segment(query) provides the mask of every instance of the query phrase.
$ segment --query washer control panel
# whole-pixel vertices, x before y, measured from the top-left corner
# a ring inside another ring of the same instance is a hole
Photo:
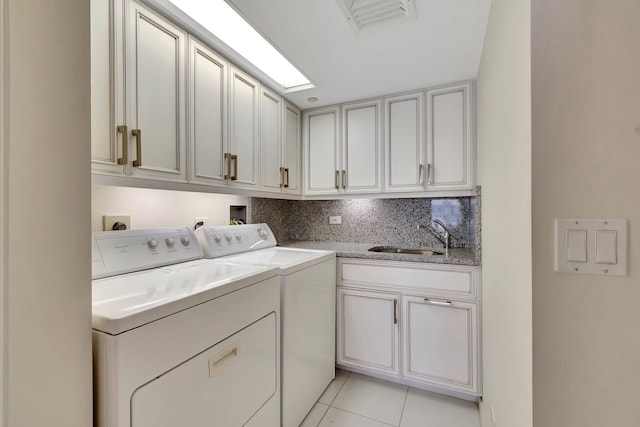
[[[202,251],[192,231],[187,227],[172,227],[151,229],[96,232],[92,235],[92,278],[95,279],[188,261],[202,258]]]
[[[276,246],[277,242],[274,235],[267,224],[242,224],[244,225],[222,226],[207,226],[201,227],[195,230],[195,234],[202,248],[205,258],[215,258],[228,255]]]

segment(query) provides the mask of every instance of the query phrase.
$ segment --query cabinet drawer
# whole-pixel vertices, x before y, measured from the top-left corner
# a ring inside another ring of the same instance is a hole
[[[471,266],[462,266],[426,264],[407,262],[384,261],[341,258],[338,265],[338,284],[345,286],[354,285],[359,286],[401,289],[406,290],[419,290],[434,295],[451,296],[455,298],[472,299],[478,299],[478,268]]]

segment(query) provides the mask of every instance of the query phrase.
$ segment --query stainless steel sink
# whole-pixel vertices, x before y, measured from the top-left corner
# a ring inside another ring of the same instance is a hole
[[[375,252],[387,253],[410,254],[428,256],[443,255],[443,252],[434,251],[430,250],[418,249],[404,248],[392,246],[377,246],[368,249],[368,251]]]

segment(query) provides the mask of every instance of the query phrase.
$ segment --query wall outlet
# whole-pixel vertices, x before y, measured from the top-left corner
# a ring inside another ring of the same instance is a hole
[[[209,218],[207,217],[195,217],[193,223],[194,230],[202,226],[210,225],[209,224]]]
[[[342,223],[341,218],[341,216],[329,216],[329,224],[338,225]]]
[[[127,229],[127,230],[131,229],[131,219],[130,215],[103,215],[103,231],[110,231],[114,230],[114,226],[117,222],[120,226],[120,228],[116,227],[115,230],[123,229]],[[121,228],[123,223],[126,228]]]

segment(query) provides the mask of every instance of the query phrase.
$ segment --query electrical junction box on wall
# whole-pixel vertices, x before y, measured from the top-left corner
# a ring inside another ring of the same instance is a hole
[[[555,219],[555,272],[627,276],[627,219]]]

